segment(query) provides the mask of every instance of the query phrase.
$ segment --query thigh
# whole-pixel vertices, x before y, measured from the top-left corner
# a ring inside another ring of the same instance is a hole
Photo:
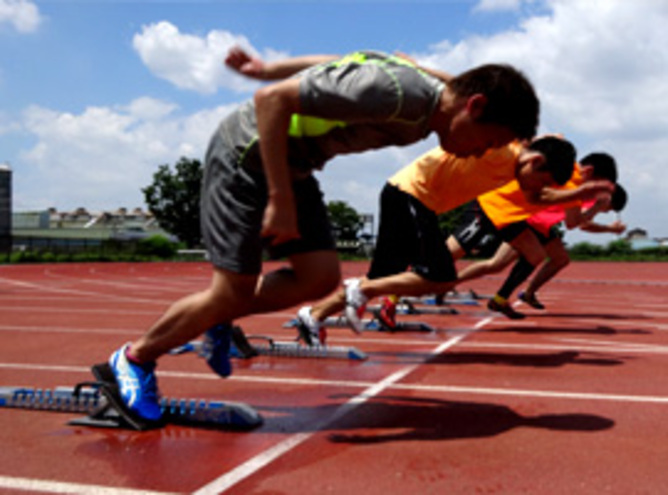
[[[539,240],[531,229],[527,228],[522,231],[512,239],[509,243],[514,249],[532,265],[536,266],[542,262],[545,259],[546,255],[545,251]]]
[[[568,262],[570,259],[569,255],[560,237],[554,237],[547,242],[544,246],[546,252],[550,259],[554,260],[556,262]]]

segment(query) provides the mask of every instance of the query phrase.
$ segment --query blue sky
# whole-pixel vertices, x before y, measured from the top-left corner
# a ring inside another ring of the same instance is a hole
[[[53,206],[63,211],[82,206],[94,211],[144,207],[140,189],[148,184],[158,165],[175,163],[181,155],[201,159],[209,138],[219,121],[258,86],[225,70],[221,61],[229,47],[238,43],[268,59],[311,53],[341,53],[362,48],[407,52],[425,64],[455,73],[485,62],[509,62],[523,70],[534,82],[542,102],[541,131],[563,133],[574,142],[581,156],[592,151],[607,150],[618,159],[620,179],[632,197],[622,217],[631,227],[645,228],[652,237],[668,237],[668,180],[663,159],[668,151],[668,33],[668,3],[661,0],[589,0],[317,1],[60,1],[0,0],[0,162],[9,162],[14,172],[14,210],[33,210]],[[320,176],[328,200],[346,200],[361,212],[377,213],[377,196],[386,178],[436,143],[429,140],[411,147],[390,149],[333,160]],[[569,233],[567,240],[605,242],[615,237]],[[613,221],[615,216],[607,215],[600,220]]]

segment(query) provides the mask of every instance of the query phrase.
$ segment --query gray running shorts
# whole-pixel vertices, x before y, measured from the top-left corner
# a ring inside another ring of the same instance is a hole
[[[262,221],[267,202],[267,189],[265,177],[260,166],[253,168],[238,165],[238,160],[215,134],[207,154],[202,187],[201,209],[202,235],[211,260],[214,266],[242,274],[260,274],[263,251],[269,241],[260,237]],[[326,208],[317,179],[311,175],[293,182],[300,238],[268,249],[271,257],[282,257],[307,252],[336,249]]]

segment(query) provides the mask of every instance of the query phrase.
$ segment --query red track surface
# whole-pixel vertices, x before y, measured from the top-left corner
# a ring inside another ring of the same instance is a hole
[[[540,295],[549,308],[546,312],[526,311],[532,316],[518,323],[488,313],[483,307],[459,307],[461,315],[401,317],[426,321],[441,329],[434,333],[366,333],[359,338],[346,329],[330,329],[329,344],[355,346],[370,354],[367,362],[259,357],[235,363],[234,377],[221,381],[193,354],[160,360],[159,384],[164,395],[247,402],[266,418],[263,427],[244,433],[173,426],[145,433],[67,426],[68,414],[0,408],[0,493],[199,493],[266,494],[321,493],[341,494],[448,493],[615,494],[664,493],[668,484],[668,422],[664,420],[668,411],[668,264],[574,263]],[[117,346],[140,335],[175,298],[208,285],[208,264],[108,264],[0,266],[0,386],[55,387],[89,379],[89,365],[105,360]],[[285,312],[240,320],[246,333],[292,339],[293,333],[280,327],[294,313]],[[502,277],[489,277],[469,285],[481,293],[492,293]],[[364,273],[365,264],[344,263],[345,276]]]

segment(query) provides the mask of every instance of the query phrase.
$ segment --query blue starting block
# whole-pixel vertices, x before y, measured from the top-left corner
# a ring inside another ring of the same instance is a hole
[[[126,422],[121,414],[113,408],[105,395],[100,391],[100,387],[94,383],[86,383],[71,387],[58,387],[54,389],[45,389],[22,387],[0,387],[0,407],[71,413],[84,413],[89,416],[72,420],[67,424],[99,427],[145,429]],[[243,403],[211,401],[193,399],[163,398],[159,402],[163,412],[163,420],[160,424],[171,423],[191,426],[241,429],[249,429],[262,425],[263,419],[253,408]]]
[[[246,358],[258,355],[277,357],[300,358],[339,359],[358,360],[366,360],[368,357],[366,353],[354,347],[319,345],[310,346],[297,341],[288,342],[276,341],[268,336],[250,335],[246,337],[249,345],[242,347],[236,345],[234,338],[230,350],[231,357]],[[193,341],[170,351],[171,354],[180,354],[193,352],[202,357],[203,342],[199,341]],[[254,344],[249,341],[260,341]]]
[[[376,319],[368,319],[361,319],[364,331],[390,332],[397,331],[406,331],[433,332],[434,328],[427,323],[418,321],[405,321],[397,322],[396,326],[392,329],[388,328]],[[322,323],[325,328],[351,328],[346,317],[344,315],[327,317]],[[298,324],[296,317],[283,324],[283,328],[295,328]]]

